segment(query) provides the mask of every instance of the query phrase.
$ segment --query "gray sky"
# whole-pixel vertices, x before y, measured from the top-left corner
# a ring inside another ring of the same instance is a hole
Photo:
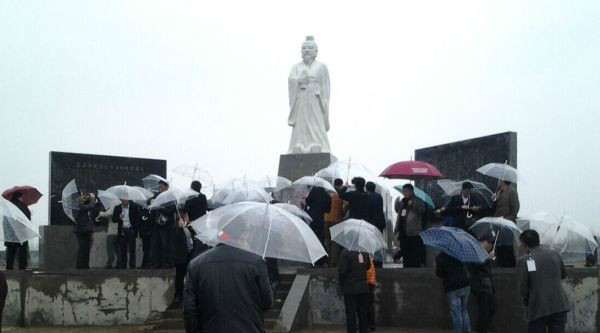
[[[216,182],[246,174],[250,178],[276,173],[279,155],[286,152],[291,131],[286,122],[288,113],[287,76],[292,65],[300,60],[300,45],[306,35],[314,35],[319,47],[318,59],[328,65],[332,81],[330,143],[337,158],[353,158],[377,173],[391,163],[410,158],[415,149],[505,131],[518,131],[518,163],[525,180],[519,187],[523,214],[538,211],[566,213],[582,221],[600,224],[598,214],[600,151],[598,147],[600,116],[600,3],[596,1],[416,1],[397,3],[314,1],[30,1],[8,0],[0,2],[0,88],[1,140],[0,189],[17,184],[32,184],[47,194],[49,150],[168,159],[169,169],[181,163],[195,161],[212,173]],[[47,197],[33,208],[35,223],[47,224]]]

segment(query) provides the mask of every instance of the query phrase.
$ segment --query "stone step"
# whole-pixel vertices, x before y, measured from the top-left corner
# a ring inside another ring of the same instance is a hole
[[[185,329],[159,329],[157,330],[146,331],[143,333],[186,333]]]
[[[166,311],[163,318],[178,318],[182,319],[183,317],[183,309],[170,309]]]
[[[185,329],[184,322],[183,318],[165,318],[158,320],[146,323],[155,327],[155,330],[165,330],[176,329],[178,330]]]

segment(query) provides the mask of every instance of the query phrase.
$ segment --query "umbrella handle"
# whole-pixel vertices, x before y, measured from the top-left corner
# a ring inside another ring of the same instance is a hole
[[[492,251],[495,252],[496,247],[498,238],[501,230],[501,227],[497,234],[495,238],[494,245]]]

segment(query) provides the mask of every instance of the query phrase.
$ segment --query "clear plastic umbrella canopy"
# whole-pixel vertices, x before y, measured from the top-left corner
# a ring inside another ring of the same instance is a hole
[[[302,220],[283,209],[269,203],[241,202],[221,207],[212,211],[197,220],[192,222],[191,226],[197,233],[196,237],[208,245],[213,246],[222,243],[256,254],[263,257],[275,258],[314,264],[317,260],[326,255],[324,248],[309,226]]]
[[[125,185],[117,185],[109,188],[105,191],[112,193],[117,197],[122,200],[127,200],[137,202],[143,202],[152,197],[152,196],[148,197],[148,192],[138,187],[131,186]]]
[[[336,191],[332,184],[326,180],[320,177],[314,176],[304,176],[292,183],[292,187],[296,189],[304,189],[308,187],[321,187],[330,192],[336,192]]]
[[[266,176],[257,182],[257,185],[261,187],[266,191],[271,192],[278,192],[282,190],[291,186],[292,182],[288,179],[284,177],[278,176]]]
[[[2,222],[2,229],[0,229],[0,240],[7,242],[11,242],[22,243],[40,236],[35,225],[30,221],[20,209],[9,201],[2,197],[0,197],[0,218]]]
[[[158,175],[154,174],[150,174],[142,179],[143,185],[143,187],[149,190],[154,192],[158,192],[159,190],[159,183],[162,182],[169,183],[166,179]]]
[[[246,188],[249,186],[259,187],[254,181],[248,180],[244,177],[245,178],[235,178],[223,183],[218,185],[214,194],[211,199],[212,204],[216,206],[222,206],[227,197],[232,193]]]
[[[501,180],[505,180],[513,183],[517,183],[522,179],[518,171],[513,167],[505,163],[489,163],[477,169],[476,171],[484,175]]]
[[[221,203],[224,205],[227,205],[239,202],[249,201],[254,202],[261,202],[266,203],[271,202],[272,196],[261,187],[253,184],[247,184],[247,185],[240,187],[234,189],[230,191]]]
[[[292,204],[282,203],[277,203],[273,205],[279,208],[281,208],[298,217],[304,221],[308,224],[309,224],[313,221],[309,214],[308,213],[297,206]]]
[[[75,179],[72,179],[65,187],[62,192],[62,197],[61,201],[63,209],[66,215],[71,221],[75,222],[75,218],[72,210],[79,210],[79,205],[77,202],[77,198],[79,194],[76,184]]]
[[[494,243],[494,247],[501,245],[511,245],[520,244],[519,236],[522,232],[520,228],[512,221],[499,217],[485,217],[478,220],[469,228],[469,231],[479,239],[482,237],[491,237]]]
[[[192,181],[199,181],[202,185],[203,190],[207,195],[209,197],[213,195],[214,186],[215,186],[212,176],[208,170],[201,168],[199,163],[195,162],[190,164],[182,164],[176,167],[172,170],[173,174],[180,176],[184,178],[188,184]]]
[[[174,188],[161,193],[155,198],[149,206],[149,209],[152,210],[158,209],[173,205],[181,205],[185,203],[189,199],[195,197],[200,194],[190,189],[186,189],[182,190],[180,189]]]
[[[437,180],[437,183],[444,192],[445,195],[449,197],[455,196],[461,194],[462,190],[462,185],[466,182],[470,182],[473,186],[472,192],[478,195],[485,200],[488,206],[491,206],[491,197],[495,194],[483,183],[471,180],[454,181],[447,179]]]
[[[110,192],[102,190],[98,190],[98,198],[102,204],[106,211],[117,206],[121,204],[121,201],[117,196]]]
[[[345,183],[349,183],[354,177],[362,177],[366,179],[377,177],[371,173],[364,165],[358,162],[354,162],[350,159],[347,160],[337,161],[331,164],[327,167],[317,172],[314,176],[320,177],[329,181],[332,183],[336,179],[342,179]]]
[[[351,251],[356,251],[367,252],[372,254],[384,248],[385,244],[382,233],[373,225],[363,220],[349,219],[337,224],[330,228],[331,236],[332,241]]]
[[[521,230],[533,229],[537,231],[540,236],[540,241],[541,245],[546,246],[556,251],[560,254],[564,261],[571,262],[576,262],[585,261],[586,255],[594,252],[597,247],[597,242],[588,227],[572,218],[567,216],[560,216],[545,212],[539,212],[516,220],[518,225]]]

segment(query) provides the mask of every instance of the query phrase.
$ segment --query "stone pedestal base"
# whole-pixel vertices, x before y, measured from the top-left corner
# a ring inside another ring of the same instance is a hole
[[[41,270],[61,270],[74,269],[76,262],[78,246],[76,235],[73,232],[73,226],[59,225],[44,225],[39,227],[39,231],[41,236],[39,244],[39,265]],[[96,227],[94,231],[90,256],[90,268],[106,268],[107,260],[106,228]],[[143,253],[141,243],[141,239],[137,238],[136,261],[137,266],[141,265]],[[112,266],[116,265],[116,256],[114,261]]]
[[[294,181],[304,176],[310,176],[321,170],[337,160],[331,153],[309,153],[307,154],[290,154],[280,155],[278,176],[284,177],[292,181]],[[307,193],[303,193],[303,191],[284,190],[275,195],[275,199],[282,202],[287,202],[298,205],[301,198],[305,197]]]

